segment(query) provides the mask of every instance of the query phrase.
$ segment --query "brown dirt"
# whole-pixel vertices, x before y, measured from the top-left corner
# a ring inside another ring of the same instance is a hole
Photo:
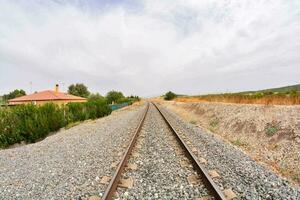
[[[218,135],[218,137],[242,150],[255,160],[266,166],[278,174],[286,178],[297,185],[300,185],[300,106],[284,106],[237,104],[204,102],[187,102],[161,101],[167,108],[178,114],[185,120],[191,123],[199,126],[214,134]]]

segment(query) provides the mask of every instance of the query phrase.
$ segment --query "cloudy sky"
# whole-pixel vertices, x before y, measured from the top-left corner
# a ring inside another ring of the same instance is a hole
[[[71,83],[85,83],[91,91],[103,94],[112,89],[123,91],[127,95],[134,94],[145,96],[157,95],[170,90],[184,94],[196,94],[248,90],[265,88],[300,83],[300,0],[183,0],[111,0],[0,0],[0,95],[21,87],[28,92],[50,89],[58,82],[64,91]]]

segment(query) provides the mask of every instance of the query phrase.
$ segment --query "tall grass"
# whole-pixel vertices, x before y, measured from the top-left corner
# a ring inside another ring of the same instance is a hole
[[[184,102],[197,102],[201,101],[212,102],[237,103],[246,104],[254,104],[277,105],[300,105],[300,91],[289,91],[287,92],[264,92],[242,93],[228,93],[220,94],[204,95],[187,97],[179,97],[175,100],[177,101]]]

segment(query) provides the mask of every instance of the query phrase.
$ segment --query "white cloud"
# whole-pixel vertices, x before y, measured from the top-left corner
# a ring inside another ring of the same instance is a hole
[[[34,90],[47,89],[57,82],[67,85],[77,82],[84,82],[94,91],[105,93],[109,90],[114,89],[122,90],[127,94],[135,94],[144,95],[159,94],[168,90],[173,90],[180,93],[195,93],[262,88],[287,84],[298,83],[300,74],[299,64],[300,58],[300,4],[298,0],[225,1],[217,0],[213,1],[153,0],[116,3],[111,5],[82,1],[59,3],[49,1],[45,2],[32,1],[25,3],[18,1],[0,1],[0,93],[6,92],[15,88],[22,88],[29,89],[29,82],[32,81]]]

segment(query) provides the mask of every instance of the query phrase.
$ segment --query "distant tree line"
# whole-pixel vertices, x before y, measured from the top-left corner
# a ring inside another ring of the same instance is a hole
[[[138,101],[141,99],[137,96],[133,96],[133,95],[127,97],[126,98],[122,92],[113,90],[108,92],[106,95],[107,96],[102,96],[98,93],[96,93],[94,94],[89,91],[87,86],[86,86],[82,83],[76,83],[78,84],[73,84],[68,87],[68,93],[74,95],[79,96],[90,99],[102,99],[106,100],[108,104],[113,104],[128,103],[132,103],[136,101]]]
[[[98,93],[92,93],[89,91],[87,86],[82,83],[78,83],[74,84],[71,84],[68,88],[68,93],[73,95],[82,97],[90,99],[95,99],[93,100],[99,99],[107,101],[108,104],[116,104],[128,102],[126,103],[132,103],[140,100],[140,97],[131,95],[132,96],[125,97],[123,93],[122,92],[113,90],[108,92],[105,97],[103,96]],[[2,101],[6,102],[11,99],[18,97],[20,97],[26,95],[26,92],[22,89],[16,89],[9,93],[2,96]]]
[[[7,93],[9,94],[4,94],[2,97],[3,101],[6,102],[10,99],[16,98],[19,97],[26,95],[26,92],[22,89],[17,89],[13,90],[14,91]]]

